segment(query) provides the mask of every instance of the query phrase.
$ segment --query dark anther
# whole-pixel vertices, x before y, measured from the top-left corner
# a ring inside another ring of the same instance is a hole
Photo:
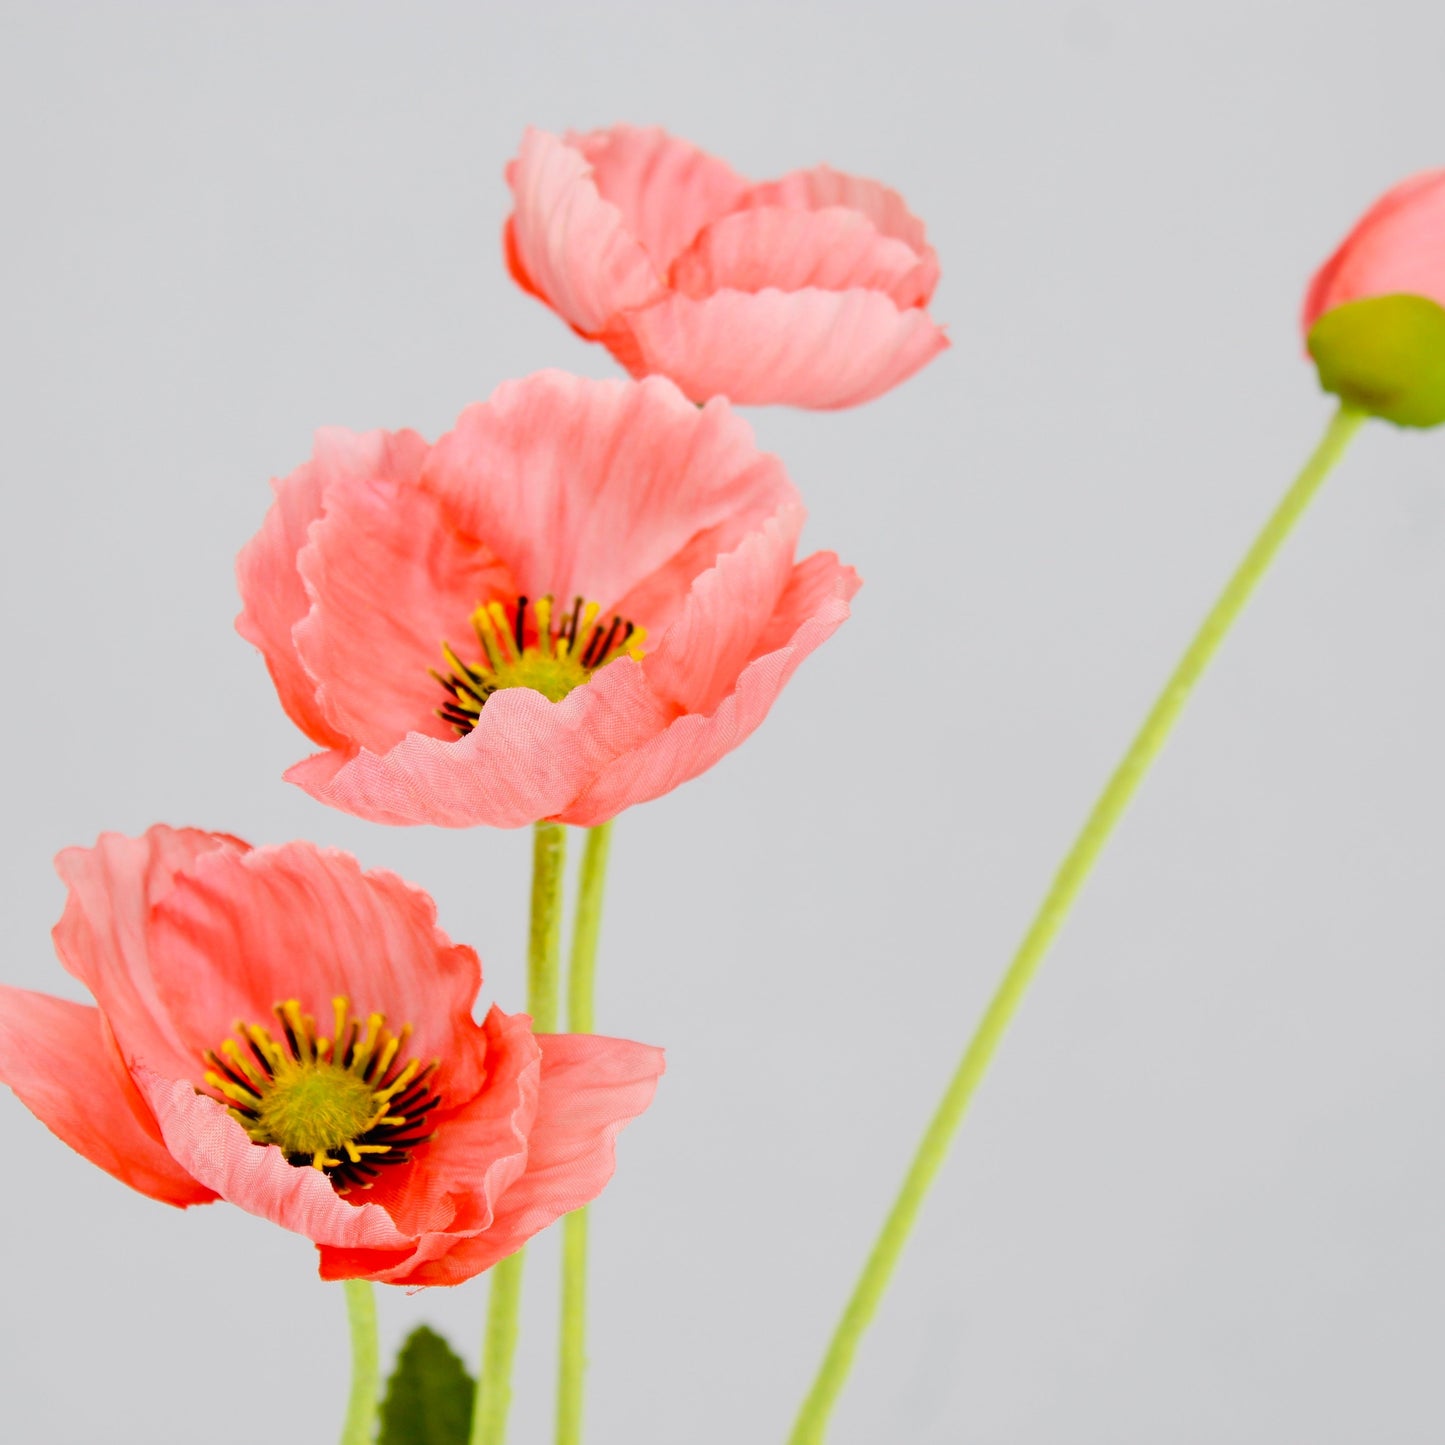
[[[519,656],[524,649],[524,621],[528,599],[524,596],[520,596],[517,603],[514,624],[514,633],[517,652]]]

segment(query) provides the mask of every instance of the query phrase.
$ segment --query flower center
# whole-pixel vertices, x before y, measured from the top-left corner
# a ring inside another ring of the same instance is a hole
[[[349,1017],[349,999],[333,999],[335,1025],[332,1037],[320,1036],[314,1017],[304,1014],[296,999],[277,1004],[273,1010],[280,1027],[280,1041],[266,1027],[241,1021],[234,1026],[239,1039],[229,1039],[203,1056],[208,1067],[204,1081],[258,1145],[278,1145],[290,1164],[323,1170],[339,1193],[371,1186],[383,1165],[406,1161],[408,1148],[428,1141],[424,1117],[441,1102],[426,1083],[438,1066],[400,1057],[412,1026],[393,1034],[381,1014],[372,1013],[364,1021]]]
[[[624,655],[640,660],[646,631],[615,615],[605,628],[598,620],[601,607],[578,596],[571,610],[557,612],[551,594],[531,603],[524,595],[509,607],[495,601],[477,607],[470,619],[483,654],[471,664],[462,661],[448,643],[441,649],[450,673],[431,672],[451,696],[436,712],[461,736],[473,729],[488,698],[499,689],[529,687],[556,703],[609,662]]]

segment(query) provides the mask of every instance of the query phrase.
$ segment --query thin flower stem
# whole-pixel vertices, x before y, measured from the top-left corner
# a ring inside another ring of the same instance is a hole
[[[818,1374],[795,1422],[789,1445],[821,1445],[831,1409],[847,1377],[858,1343],[881,1299],[925,1197],[976,1088],[1043,957],[1107,841],[1183,709],[1192,690],[1282,544],[1366,416],[1344,404],[1333,416],[1325,435],[1247,553],[1196,634],[1094,806],[1056,876],[964,1054],[931,1121],[834,1334]]]
[[[373,1286],[368,1280],[348,1279],[344,1283],[352,1352],[352,1379],[347,1411],[341,1437],[341,1445],[371,1445],[375,1435],[378,1415],[379,1361],[377,1320]]]
[[[535,1033],[555,1033],[558,1016],[563,882],[565,859],[565,827],[545,820],[535,825],[528,961],[528,1000]],[[493,1266],[480,1376],[474,1403],[469,1445],[503,1445],[511,1399],[511,1374],[518,1336],[524,1252],[520,1250]]]
[[[563,1225],[562,1296],[556,1439],[557,1445],[580,1445],[582,1434],[583,1390],[585,1366],[588,1219],[585,1206],[564,1217]],[[594,988],[595,966],[612,825],[611,821],[589,830],[582,865],[568,981],[568,1028],[573,1033],[591,1033],[594,1029]]]

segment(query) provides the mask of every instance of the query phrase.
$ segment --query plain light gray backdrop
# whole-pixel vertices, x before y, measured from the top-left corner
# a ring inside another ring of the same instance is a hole
[[[500,381],[548,365],[606,377],[617,368],[509,282],[499,256],[504,167],[524,128],[660,122],[759,178],[822,161],[895,184],[927,223],[945,272],[934,306],[955,347],[894,394],[842,415],[752,409],[760,444],[781,453],[810,506],[808,545],[835,548],[866,577],[853,620],[801,670],[755,738],[700,780],[618,821],[600,970],[599,1026],[668,1046],[670,1067],[654,1108],[623,1136],[619,1174],[595,1212],[590,1445],[779,1443],[926,1116],[1055,863],[1178,650],[1328,418],[1294,328],[1305,280],[1372,196],[1413,169],[1440,164],[1445,14],[1420,3],[524,4],[8,4],[1,10],[5,671],[4,981],[77,996],[47,940],[63,900],[49,860],[60,847],[160,821],[339,844],[430,889],[447,930],[483,953],[487,998],[521,1008],[527,833],[389,830],[327,811],[279,779],[308,746],[282,714],[258,657],[234,633],[233,560],[318,425],[415,427],[433,438]],[[1445,656],[1445,437],[1369,427],[1230,640],[1047,964],[940,1179],[838,1413],[834,1444],[1329,1445],[1445,1439],[1445,1056]],[[341,1291],[317,1282],[310,1243],[224,1205],[178,1213],[139,1197],[65,1149],[5,1093],[0,1437],[20,1445],[334,1439],[348,1378]],[[550,1439],[557,1236],[531,1250],[512,1439]],[[382,1299],[385,1345],[425,1319],[473,1357],[487,1294],[481,1283]]]

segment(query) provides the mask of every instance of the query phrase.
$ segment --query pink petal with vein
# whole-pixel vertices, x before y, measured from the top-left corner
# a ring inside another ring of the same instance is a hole
[[[664,1067],[663,1051],[646,1045],[597,1036],[541,1035],[542,1079],[536,1118],[528,1139],[527,1170],[501,1195],[492,1224],[477,1234],[456,1234],[449,1251],[392,1262],[379,1258],[343,1260],[323,1252],[322,1275],[347,1264],[371,1266],[366,1277],[417,1286],[458,1283],[522,1248],[531,1237],[563,1215],[595,1199],[615,1171],[615,1140],[622,1127],[648,1107]]]
[[[625,316],[604,341],[636,375],[658,373],[671,377],[688,396],[699,399],[725,395],[735,404],[785,403],[820,409],[842,408],[874,398],[913,374],[949,344],[942,330],[919,308],[900,309],[887,295],[869,290],[785,292],[771,289],[756,293],[723,290],[701,300],[678,296]]]
[[[615,312],[652,301],[663,291],[659,270],[627,229],[618,207],[600,196],[592,178],[592,168],[580,152],[550,134],[528,128],[517,157],[506,168],[516,209],[507,231],[507,250],[512,267],[526,276],[529,287],[548,301],[574,328],[586,335],[597,334]]]
[[[735,208],[749,191],[749,185],[722,161],[656,127],[643,128],[621,125],[587,134],[568,133],[563,139],[590,162],[599,194],[619,210],[630,233],[640,241],[662,274],[705,225]]]
[[[93,848],[66,848],[55,858],[56,869],[69,891],[64,913],[53,931],[54,943],[63,965],[89,989],[105,1015],[124,1060],[180,1076],[197,1072],[200,1061],[189,1042],[176,1028],[163,999],[160,978],[165,962],[156,957],[149,930],[154,909],[173,891],[178,877],[200,858],[213,853],[242,854],[250,846],[229,836],[157,825],[140,838],[104,833]]]
[[[834,291],[862,288],[886,293],[901,308],[925,305],[937,273],[906,242],[882,235],[864,214],[841,206],[813,210],[759,207],[727,215],[706,227],[674,263],[669,278],[675,291],[698,299],[725,288],[755,293],[770,286],[788,292],[814,287]]]
[[[519,590],[529,596],[585,597],[608,609],[649,596],[649,609],[626,614],[655,634],[693,577],[796,494],[777,458],[757,450],[750,425],[724,405],[700,411],[668,382],[659,378],[639,386],[622,381],[591,381],[553,370],[501,385],[488,401],[465,410],[452,431],[437,443],[423,483],[442,500],[449,522],[464,534],[479,538],[508,563]]]
[[[472,1007],[481,983],[480,965],[473,950],[452,944],[437,926],[435,905],[428,895],[386,870],[363,872],[351,854],[298,842],[237,856],[217,853],[200,858],[156,908],[153,932],[157,987],[180,1034],[192,1045],[190,1077],[200,1077],[202,1051],[219,1049],[238,1019],[274,1028],[273,1005],[295,998],[318,1022],[322,1035],[332,1035],[333,997],[346,996],[355,1014],[381,1013],[393,1032],[410,1023],[414,1031],[406,1046],[409,1057],[438,1061],[437,1092],[463,1102],[475,1093],[484,1069],[485,1046],[472,1021]]]
[[[446,694],[430,670],[447,671],[441,644],[447,641],[467,660],[480,650],[469,620],[479,603],[516,597],[516,587],[506,566],[479,540],[455,532],[446,524],[438,498],[414,485],[364,480],[336,482],[328,491],[326,515],[311,526],[308,542],[294,562],[312,600],[310,611],[294,626],[295,649],[312,680],[322,714],[352,743],[380,753],[413,731],[449,739],[455,734],[435,713]]]
[[[69,1146],[125,1184],[159,1201],[181,1207],[209,1202],[217,1196],[178,1165],[162,1142],[158,1124],[124,1067],[98,1008],[0,985],[0,1077],[47,1127]]]
[[[345,738],[332,727],[316,702],[314,685],[294,648],[293,629],[309,610],[310,598],[294,562],[306,543],[309,527],[323,515],[327,488],[337,480],[414,480],[427,445],[414,432],[353,434],[339,429],[324,429],[316,434],[313,458],[286,478],[272,483],[276,499],[259,532],[237,557],[237,575],[244,606],[235,624],[241,635],[261,650],[286,712],[309,737],[325,746],[344,745]]]
[[[682,611],[643,664],[652,688],[688,713],[710,713],[733,690],[758,641],[770,623],[794,571],[794,556],[805,518],[801,505],[787,506],[693,583]]]
[[[257,1145],[217,1101],[197,1093],[188,1082],[169,1080],[143,1069],[135,1077],[156,1116],[168,1150],[191,1174],[227,1201],[324,1245],[373,1248],[401,1248],[409,1244],[382,1207],[374,1204],[351,1204],[335,1192],[323,1171],[290,1165],[277,1147]]]
[[[596,826],[631,805],[658,797],[707,769],[744,740],[763,720],[779,692],[804,658],[831,635],[849,614],[849,601],[862,583],[852,568],[842,566],[832,553],[816,553],[797,566],[779,608],[757,644],[757,655],[742,672],[735,688],[710,715],[686,713],[641,747],[619,759],[561,816],[563,821],[581,826]]]
[[[674,711],[653,694],[639,665],[624,657],[599,670],[590,681],[556,704],[529,688],[506,689],[491,696],[474,731],[451,742],[413,733],[384,754],[319,753],[288,770],[285,777],[321,801],[380,823],[518,827],[560,813],[610,760],[664,727]]]

